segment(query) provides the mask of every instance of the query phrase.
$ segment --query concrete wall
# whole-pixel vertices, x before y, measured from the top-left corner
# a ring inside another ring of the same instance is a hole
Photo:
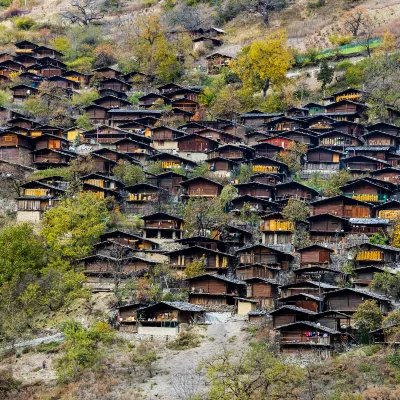
[[[195,152],[179,151],[178,154],[179,156],[184,158],[189,159],[196,162],[202,162],[206,160],[207,158],[207,154],[199,152]]]
[[[138,334],[143,335],[165,336],[176,336],[178,333],[178,327],[174,328],[162,327],[152,327],[148,326],[144,327],[139,325],[138,330]]]
[[[34,224],[39,222],[40,220],[40,211],[18,211],[17,214],[17,222],[23,222],[34,223]]]

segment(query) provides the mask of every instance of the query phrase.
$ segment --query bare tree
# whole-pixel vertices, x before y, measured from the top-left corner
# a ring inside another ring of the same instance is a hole
[[[72,10],[61,12],[61,16],[69,21],[73,24],[77,24],[81,26],[87,26],[94,21],[104,19],[104,14],[100,10],[100,6],[97,0],[71,0],[71,6]]]
[[[287,5],[287,0],[251,0],[249,3],[248,9],[250,12],[254,12],[259,14],[263,17],[263,21],[266,26],[270,26],[270,16],[272,12],[285,8]]]
[[[190,400],[194,399],[195,395],[196,395],[198,390],[201,377],[200,373],[192,372],[193,373],[175,374],[173,377],[172,382],[172,386],[176,396],[177,400]]]
[[[360,31],[364,30],[367,25],[371,22],[370,19],[371,19],[368,13],[365,9],[359,8],[355,8],[355,9],[344,14],[344,28],[356,38],[360,32]]]

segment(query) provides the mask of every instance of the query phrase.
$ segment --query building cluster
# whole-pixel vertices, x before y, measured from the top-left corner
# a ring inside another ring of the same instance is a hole
[[[183,273],[194,260],[203,260],[205,274],[185,279],[188,290],[188,302],[164,302],[153,305],[136,304],[120,308],[120,325],[128,330],[155,333],[178,329],[179,323],[193,322],[204,318],[204,310],[234,308],[240,315],[248,315],[250,322],[270,317],[284,351],[319,348],[328,352],[351,337],[352,317],[359,304],[368,299],[375,299],[385,314],[393,308],[390,300],[370,291],[368,286],[377,272],[395,271],[399,264],[400,248],[368,242],[374,234],[389,235],[400,213],[399,188],[400,166],[400,128],[389,122],[368,125],[364,123],[368,105],[366,93],[352,88],[331,95],[320,104],[313,103],[291,108],[280,114],[268,114],[255,109],[229,119],[201,120],[200,87],[186,87],[172,83],[149,90],[139,100],[139,107],[135,109],[127,99],[140,85],[151,85],[147,75],[136,72],[124,75],[109,66],[92,71],[98,77],[99,99],[85,109],[94,128],[88,130],[42,125],[13,108],[0,108],[0,117],[4,122],[0,130],[0,163],[38,170],[67,166],[73,159],[89,154],[93,164],[92,172],[80,178],[83,190],[109,200],[113,208],[127,214],[141,214],[144,225],[139,235],[119,230],[105,233],[94,247],[94,253],[80,261],[94,290],[111,289],[130,277],[143,275],[162,262]],[[29,83],[11,87],[14,105],[36,94],[38,82],[48,80],[63,88],[67,97],[89,84],[91,76],[67,69],[58,51],[26,41],[16,43],[16,55],[0,54],[0,81],[7,82],[15,71]],[[237,215],[245,208],[261,219],[258,236],[245,224],[235,223],[209,231],[202,236],[186,237],[184,222],[177,209],[191,198],[213,198],[219,196],[224,186],[222,182],[232,182],[239,194],[229,203],[227,211]],[[18,200],[18,221],[36,222],[68,192],[68,184],[59,175],[25,182]],[[301,248],[293,247],[294,223],[284,218],[282,211],[291,198],[304,200],[313,211],[303,227],[309,234],[311,245]],[[340,170],[347,170],[353,179],[341,187],[341,195],[327,197],[304,183],[317,171],[323,179],[328,179]],[[307,144],[307,151],[301,161],[300,177],[303,183],[293,180],[293,173],[278,155],[299,143]],[[126,186],[113,175],[113,168],[123,164],[142,166],[146,176],[146,183]],[[253,173],[248,182],[238,183],[237,175],[242,164],[249,164]],[[208,176],[189,179],[187,175],[202,162],[208,166]],[[165,172],[158,174],[147,173],[146,166],[158,161]],[[354,269],[354,278],[342,270],[343,263],[350,263]],[[390,108],[388,112],[393,123],[399,112]],[[168,205],[170,212],[159,212],[160,205]]]

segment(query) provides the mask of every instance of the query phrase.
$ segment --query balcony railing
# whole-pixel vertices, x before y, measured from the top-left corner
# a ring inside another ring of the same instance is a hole
[[[344,195],[351,198],[362,201],[369,202],[386,202],[388,199],[388,195],[384,194],[367,194],[349,193],[345,193]]]
[[[383,261],[384,259],[384,253],[380,251],[361,251],[357,253],[356,260],[359,261]]]

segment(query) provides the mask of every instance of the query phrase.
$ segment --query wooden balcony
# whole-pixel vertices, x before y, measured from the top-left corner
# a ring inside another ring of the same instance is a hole
[[[400,217],[400,210],[380,210],[378,214],[379,219],[380,218],[384,218],[392,220]]]
[[[357,253],[356,260],[359,261],[383,261],[384,259],[384,253],[380,251],[361,251]]]
[[[344,195],[353,199],[366,202],[385,202],[388,200],[388,196],[385,194],[367,194],[349,193],[345,193]]]
[[[279,171],[279,167],[271,166],[257,165],[253,165],[252,170],[254,171],[252,172],[268,173],[266,172],[274,173],[278,173]]]
[[[294,231],[294,223],[290,221],[276,220],[269,220],[271,221],[267,221],[264,225],[261,225],[260,229],[263,231],[286,231],[290,232]]]
[[[155,195],[152,193],[138,193],[132,194],[134,193],[129,193],[128,196],[128,201],[150,201],[154,200],[153,196]]]
[[[162,163],[162,168],[166,169],[173,168],[178,168],[182,165],[178,162],[175,162],[165,161],[163,162]]]
[[[24,191],[24,195],[27,196],[41,197],[49,195],[49,190],[47,189],[25,189]]]

